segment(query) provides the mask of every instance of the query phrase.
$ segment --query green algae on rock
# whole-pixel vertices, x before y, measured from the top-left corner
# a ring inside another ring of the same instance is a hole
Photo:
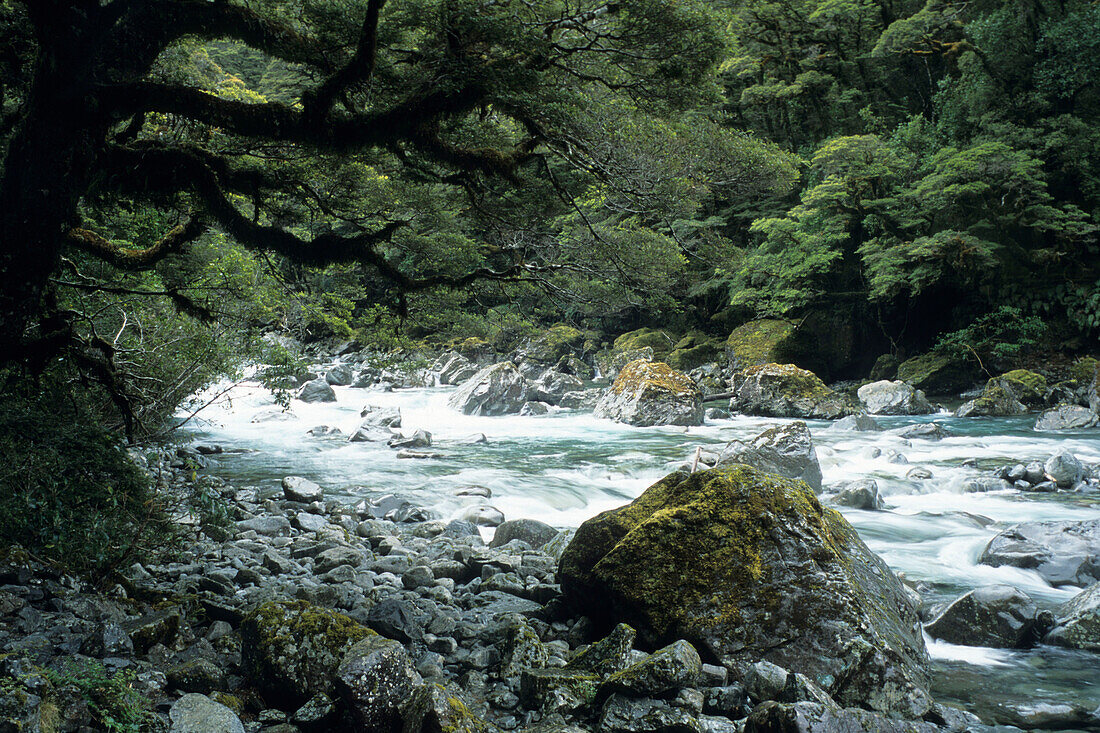
[[[897,371],[897,379],[906,382],[928,394],[942,394],[958,392],[967,389],[979,379],[980,372],[976,364],[964,358],[933,351],[908,359],[900,364]]]
[[[685,638],[708,657],[739,673],[758,660],[767,660],[808,676],[842,703],[920,718],[933,704],[926,691],[925,650],[917,615],[899,579],[863,543],[840,513],[823,507],[806,484],[738,465],[695,473],[675,472],[655,484],[628,506],[603,513],[583,524],[561,558],[558,578],[568,602],[603,624],[622,622],[635,626],[644,642],[655,645]]]
[[[738,370],[753,366],[781,361],[783,358],[780,354],[782,345],[791,337],[795,329],[795,324],[789,321],[778,319],[760,319],[745,323],[733,330],[728,337],[725,344],[726,355],[732,368]]]
[[[837,419],[856,413],[857,409],[852,400],[830,389],[813,373],[790,364],[778,364],[771,363],[749,367],[734,375],[732,382],[734,395],[730,402],[730,410],[744,414],[777,417],[791,417],[813,419]]]
[[[695,383],[686,375],[663,363],[638,360],[626,365],[618,375],[613,385],[595,407],[594,413],[595,417],[611,419],[637,426],[670,425],[701,425],[703,420],[702,395]]]

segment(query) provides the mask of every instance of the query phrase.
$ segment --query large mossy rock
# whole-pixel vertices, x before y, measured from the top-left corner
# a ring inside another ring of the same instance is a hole
[[[512,362],[503,362],[483,368],[455,391],[447,401],[450,406],[468,415],[494,416],[519,413],[525,403],[535,398],[534,390]]]
[[[701,425],[703,421],[702,395],[695,383],[686,375],[661,362],[649,362],[638,360],[626,365],[618,375],[614,383],[594,409],[594,416],[614,420],[636,426],[673,425]]]
[[[1010,391],[1015,398],[1030,408],[1040,408],[1046,403],[1046,396],[1049,390],[1049,386],[1045,377],[1037,373],[1023,369],[1017,369],[1005,373],[988,381],[985,389],[989,390],[991,386],[998,385]]]
[[[944,394],[961,392],[971,386],[980,378],[980,370],[970,360],[933,351],[906,360],[898,366],[897,378],[912,385],[928,394]]]
[[[332,693],[333,677],[345,654],[355,643],[376,633],[356,621],[338,612],[301,601],[265,602],[245,618],[240,628],[244,666],[257,688],[273,699],[285,701],[292,705],[300,705],[317,693]]]
[[[830,389],[813,373],[790,364],[765,364],[746,368],[733,376],[732,385],[734,394],[730,402],[730,410],[749,415],[812,419],[837,419],[853,414],[857,411],[850,399]]]
[[[726,355],[730,366],[735,370],[741,370],[753,366],[783,361],[782,347],[794,332],[795,324],[786,320],[772,319],[762,319],[748,322],[739,326],[730,333],[725,344]]]
[[[823,507],[806,484],[739,465],[694,473],[677,472],[662,479],[627,506],[600,514],[582,525],[561,558],[558,576],[566,601],[601,624],[630,623],[651,646],[687,639],[708,659],[718,660],[739,675],[761,659],[809,676],[842,703],[919,717],[933,704],[924,689],[926,653],[917,615],[902,585],[881,559],[871,552],[840,513]]]
[[[654,358],[663,360],[673,349],[678,340],[663,330],[648,328],[643,328],[624,333],[617,337],[614,341],[612,351],[617,352],[631,351],[648,347],[653,349]]]
[[[532,362],[540,364],[551,365],[555,364],[564,357],[573,355],[582,348],[585,340],[585,333],[573,327],[560,323],[552,326],[527,340],[517,351],[517,356],[526,362]]]
[[[721,343],[698,331],[692,331],[678,341],[671,352],[665,357],[664,361],[675,369],[686,372],[708,363],[719,361],[723,354],[723,349]]]
[[[1000,383],[994,383],[990,382],[984,389],[980,396],[961,405],[955,412],[955,417],[971,417],[1008,416],[1019,415],[1027,412],[1027,406],[1015,397],[1013,392]]]

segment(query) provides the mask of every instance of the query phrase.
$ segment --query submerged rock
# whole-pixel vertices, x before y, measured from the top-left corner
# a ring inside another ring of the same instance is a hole
[[[858,397],[868,413],[882,415],[916,415],[933,413],[935,409],[925,396],[923,392],[904,382],[882,380],[861,386],[857,392]]]
[[[728,444],[720,455],[717,466],[739,463],[753,467],[765,472],[805,481],[817,494],[822,489],[822,473],[809,430],[804,422],[797,421],[792,423],[768,429],[747,443],[735,440]]]
[[[734,375],[732,381],[734,396],[730,402],[730,409],[743,414],[777,417],[788,417],[814,419],[837,419],[855,413],[855,408],[849,399],[830,389],[813,373],[789,364],[777,364],[772,363],[748,368]]]
[[[480,370],[466,382],[449,398],[448,403],[451,407],[469,415],[493,416],[518,413],[526,402],[533,398],[533,392],[530,385],[512,362],[502,362]]]
[[[925,627],[929,635],[952,644],[1001,648],[1021,648],[1029,646],[1041,635],[1036,628],[1036,605],[1029,596],[1010,585],[992,585],[970,591],[954,601]]]
[[[845,417],[838,420],[831,425],[829,429],[835,431],[872,432],[879,432],[883,430],[879,423],[869,416],[864,414],[857,414]]]
[[[625,366],[615,380],[614,384],[595,407],[594,413],[596,417],[610,419],[636,426],[673,425],[701,425],[703,420],[702,396],[695,384],[687,375],[674,370],[666,364],[637,360]]]
[[[1043,640],[1048,643],[1071,648],[1100,652],[1100,581],[1090,586],[1058,609],[1056,615],[1057,620],[1055,628]]]
[[[1100,424],[1100,416],[1089,408],[1077,405],[1062,405],[1044,411],[1036,421],[1034,429],[1038,431],[1051,431],[1085,429],[1094,427]]]
[[[841,484],[836,487],[837,493],[829,500],[835,505],[871,511],[877,511],[883,509],[884,505],[877,483],[874,479],[862,479]]]
[[[1100,520],[1080,521],[1030,522],[1013,525],[992,539],[979,557],[979,563],[995,567],[1010,566],[1035,570],[1052,585],[1087,585],[1100,580]]]
[[[736,671],[764,659],[805,675],[841,702],[919,718],[933,704],[924,688],[926,655],[916,612],[898,578],[860,540],[852,527],[836,511],[824,508],[804,483],[767,474],[745,466],[731,466],[688,474],[680,472],[666,476],[629,505],[601,514],[583,524],[561,558],[558,577],[568,602],[602,623],[622,621],[634,626],[645,641],[655,645],[683,638]]]

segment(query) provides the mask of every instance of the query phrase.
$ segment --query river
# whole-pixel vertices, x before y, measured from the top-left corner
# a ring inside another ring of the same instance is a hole
[[[355,500],[391,493],[409,497],[448,520],[479,499],[454,495],[463,488],[478,486],[492,490],[491,503],[511,519],[530,517],[561,527],[574,527],[595,514],[631,501],[653,482],[689,460],[697,447],[719,448],[732,439],[746,439],[783,420],[740,416],[686,429],[674,427],[635,428],[592,417],[591,413],[563,410],[542,416],[473,417],[451,410],[445,402],[453,388],[408,389],[385,392],[336,386],[337,402],[310,404],[294,401],[288,419],[252,423],[255,414],[272,406],[270,393],[247,381],[235,387],[185,427],[196,442],[215,443],[230,451],[213,457],[211,471],[238,486],[275,487],[284,475],[306,476],[324,486],[328,497]],[[1100,429],[1055,435],[1031,430],[1035,417],[955,419],[946,413],[932,416],[877,418],[886,429],[936,418],[954,434],[942,441],[904,440],[890,433],[834,432],[827,422],[809,421],[826,485],[863,477],[877,480],[888,511],[841,510],[870,548],[907,579],[928,583],[932,602],[947,600],[982,584],[1007,583],[1026,591],[1041,607],[1052,608],[1074,596],[1078,588],[1052,588],[1034,571],[978,565],[976,560],[990,538],[1011,523],[1032,520],[1079,520],[1100,518],[1100,496],[1068,493],[1044,494],[1015,492],[963,493],[965,482],[1002,465],[1045,458],[1066,448],[1086,462],[1100,463]],[[1072,702],[1093,709],[1100,705],[1100,655],[1044,647],[1023,651],[954,646],[932,641],[928,644],[936,666],[934,692],[941,701],[964,706],[991,722],[1006,720],[1001,705]],[[434,459],[400,459],[384,443],[348,443],[345,437],[312,437],[306,432],[317,424],[339,427],[345,436],[355,431],[362,406],[367,405],[400,407],[406,432],[419,427],[432,433]],[[916,465],[929,469],[932,479],[909,481],[905,474]],[[905,454],[909,464],[889,463],[891,450]]]

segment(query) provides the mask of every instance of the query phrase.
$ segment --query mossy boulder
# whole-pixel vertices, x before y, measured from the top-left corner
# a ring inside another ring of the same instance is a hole
[[[270,698],[286,701],[289,706],[299,706],[319,691],[330,695],[333,688],[333,676],[347,650],[361,640],[376,633],[344,614],[303,601],[265,602],[244,619],[240,629],[244,666],[256,686]]]
[[[732,377],[733,396],[730,402],[730,410],[744,414],[777,417],[788,417],[812,419],[838,419],[858,412],[851,399],[830,389],[813,373],[790,364],[765,364],[746,368]]]
[[[430,731],[439,731],[447,733],[489,733],[500,730],[479,718],[469,709],[460,691],[434,683],[429,683],[416,688],[401,707],[402,733],[422,733]]]
[[[944,394],[960,392],[972,386],[980,377],[980,370],[972,361],[962,357],[933,351],[908,359],[898,366],[897,379],[906,382],[928,394]]]
[[[663,330],[648,328],[642,328],[619,335],[614,341],[612,351],[617,352],[628,351],[648,347],[653,349],[654,358],[663,360],[673,349],[678,340]]]
[[[655,360],[654,351],[650,346],[622,351],[610,351],[601,353],[597,358],[597,363],[603,376],[612,381],[616,379],[619,373],[627,364],[640,360],[650,362]]]
[[[525,362],[531,362],[548,365],[554,364],[564,357],[575,354],[582,346],[585,340],[585,333],[571,326],[559,323],[552,326],[527,340],[517,351],[517,356]]]
[[[1044,406],[1049,388],[1048,382],[1043,375],[1024,369],[1018,369],[1007,372],[996,378],[989,380],[986,386],[987,390],[994,386],[1000,386],[1011,391],[1015,398],[1030,408],[1038,408]]]
[[[718,661],[740,675],[761,659],[807,675],[840,702],[919,718],[931,707],[924,665],[927,660],[917,614],[900,582],[880,558],[871,552],[840,513],[822,506],[807,484],[738,465],[689,474],[677,471],[656,483],[629,505],[603,513],[583,524],[561,558],[558,575],[566,601],[601,624],[630,623],[647,644],[658,645],[681,639],[691,642],[706,659]]]
[[[610,419],[636,426],[671,425],[700,425],[703,421],[702,395],[695,383],[686,375],[661,362],[650,362],[638,360],[626,365],[618,375],[613,385],[595,407],[594,412],[595,417]]]
[[[780,354],[782,347],[795,331],[795,324],[786,320],[772,319],[760,319],[743,324],[732,331],[726,340],[725,351],[731,367],[737,371],[752,366],[782,361]]]
[[[1002,416],[1018,415],[1027,412],[1027,406],[1017,399],[1013,391],[1001,383],[991,380],[978,398],[968,401],[957,409],[955,415],[959,417]]]
[[[722,356],[724,350],[720,342],[707,336],[701,332],[693,331],[686,335],[677,342],[671,352],[663,360],[675,369],[686,372],[705,364],[718,361]]]

